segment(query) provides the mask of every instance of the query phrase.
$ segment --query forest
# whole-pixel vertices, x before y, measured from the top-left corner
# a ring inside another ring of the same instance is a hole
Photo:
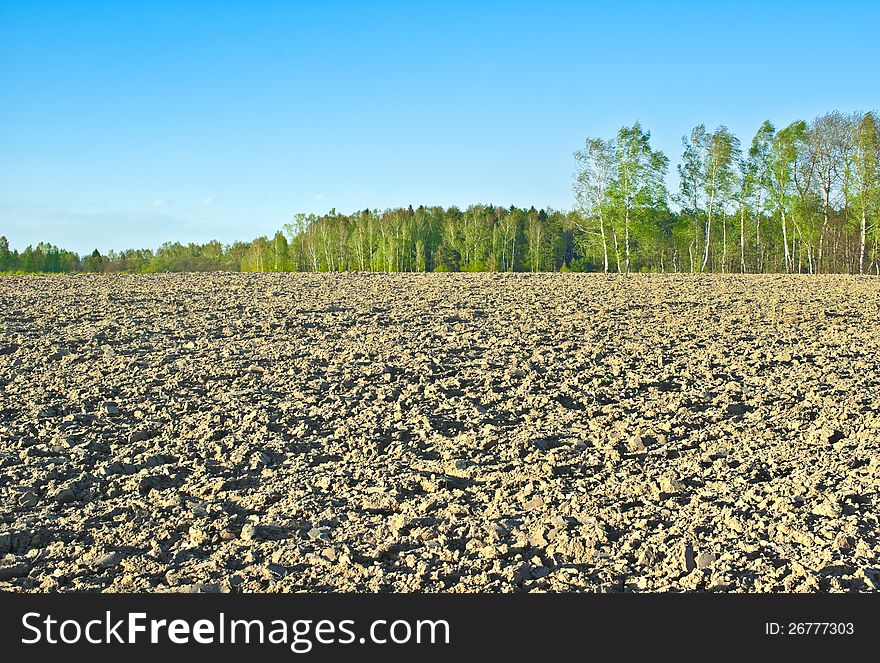
[[[766,120],[746,145],[723,125],[711,130],[700,124],[683,136],[676,191],[668,189],[669,158],[651,146],[651,134],[638,123],[622,127],[615,136],[588,138],[574,156],[573,207],[570,211],[485,205],[365,210],[353,213],[298,214],[272,237],[262,236],[249,242],[193,244],[165,243],[157,249],[132,249],[81,256],[46,242],[13,251],[5,237],[0,237],[0,273],[216,271],[274,272],[287,271],[536,271],[783,273],[880,273],[880,141],[877,112],[843,113],[835,110],[809,122],[797,121],[779,129]]]

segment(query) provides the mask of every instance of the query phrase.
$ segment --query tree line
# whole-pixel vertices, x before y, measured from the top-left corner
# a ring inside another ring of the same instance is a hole
[[[535,271],[809,273],[880,273],[880,136],[876,112],[845,114],[835,110],[809,122],[797,121],[778,130],[769,120],[760,126],[746,148],[725,125],[710,131],[701,124],[683,136],[677,190],[667,190],[668,157],[651,146],[651,134],[638,123],[621,128],[612,138],[588,138],[574,156],[573,192],[576,203],[571,211],[484,205],[363,210],[352,214],[299,214],[273,236],[225,245],[215,241],[202,244],[165,243],[155,251],[140,249],[80,256],[43,242],[18,253],[0,236],[0,272],[140,272],[224,270],[254,272],[305,271]]]
[[[44,242],[20,252],[10,250],[7,240],[0,236],[0,272],[118,272],[141,273],[177,271],[228,271],[261,272],[358,270],[379,272],[418,271],[552,271],[580,264],[571,229],[574,212],[564,212],[474,205],[462,211],[456,207],[427,207],[361,211],[347,216],[333,210],[323,215],[299,214],[272,237],[261,236],[251,241],[224,245],[216,241],[200,244],[165,243],[156,250],[132,249],[103,255],[97,250],[83,257]]]
[[[666,156],[650,148],[650,134],[637,124],[623,128],[610,141],[592,137],[576,155],[578,169],[574,185],[582,222],[580,238],[585,255],[598,255],[604,271],[628,271],[633,263],[640,269],[700,272],[837,272],[860,273],[880,271],[880,140],[875,112],[846,114],[834,111],[807,123],[799,120],[779,130],[768,121],[763,123],[744,151],[738,138],[722,125],[713,131],[700,124],[682,138],[683,150],[678,168],[679,188],[671,194],[665,190]],[[668,200],[678,205],[676,214],[666,210]]]

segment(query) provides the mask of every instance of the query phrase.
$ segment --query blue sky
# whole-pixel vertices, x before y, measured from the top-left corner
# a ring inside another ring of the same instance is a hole
[[[764,118],[780,125],[835,109],[850,111],[880,107],[880,58],[876,44],[880,10],[875,2],[604,3],[568,2],[198,2],[192,1],[64,2],[0,1],[0,231],[17,248],[45,239],[82,252],[132,246],[154,247],[167,240],[194,241],[247,239],[277,230],[297,212],[349,211],[405,205],[493,203],[571,208],[572,153],[591,135],[611,136],[620,125],[638,120],[652,132],[654,144],[677,162],[681,136],[697,123],[729,126],[746,145]]]

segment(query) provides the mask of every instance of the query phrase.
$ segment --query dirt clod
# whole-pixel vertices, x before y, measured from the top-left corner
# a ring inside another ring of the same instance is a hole
[[[880,587],[878,521],[880,478],[880,282],[876,278],[787,276],[511,274],[181,274],[133,276],[0,277],[0,589],[20,591],[751,591],[875,591]]]

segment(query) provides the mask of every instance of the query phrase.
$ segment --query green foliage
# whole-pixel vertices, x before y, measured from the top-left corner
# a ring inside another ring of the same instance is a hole
[[[657,231],[655,210],[665,210],[667,196],[664,178],[669,163],[661,151],[654,151],[650,145],[650,134],[637,123],[630,127],[622,127],[611,141],[591,137],[586,142],[585,148],[575,154],[578,166],[574,189],[580,215],[570,218],[576,231],[571,243],[580,249],[588,260],[597,258],[600,251],[603,271],[609,271],[612,265],[619,271],[629,272],[638,261],[639,239],[653,238]]]
[[[9,242],[5,236],[0,236],[0,272],[9,272],[13,271],[17,268],[19,259],[17,253],[13,253],[10,249]]]
[[[92,273],[103,272],[105,268],[105,259],[96,248],[92,253],[83,260],[83,271]]]
[[[876,112],[845,115],[834,111],[807,122],[798,120],[778,132],[768,120],[761,125],[743,156],[738,138],[722,125],[711,133],[701,123],[683,138],[678,190],[671,199],[664,184],[669,159],[650,145],[651,134],[638,123],[622,127],[612,138],[589,138],[574,155],[577,168],[572,186],[576,204],[571,212],[478,204],[466,208],[427,206],[358,211],[347,215],[332,209],[326,214],[297,214],[274,235],[224,245],[215,240],[204,244],[167,242],[155,250],[131,249],[81,256],[44,242],[17,252],[0,236],[0,272],[28,273],[213,271],[284,272],[291,271],[436,272],[592,271],[645,272],[686,271],[819,272],[880,273],[880,139]]]

